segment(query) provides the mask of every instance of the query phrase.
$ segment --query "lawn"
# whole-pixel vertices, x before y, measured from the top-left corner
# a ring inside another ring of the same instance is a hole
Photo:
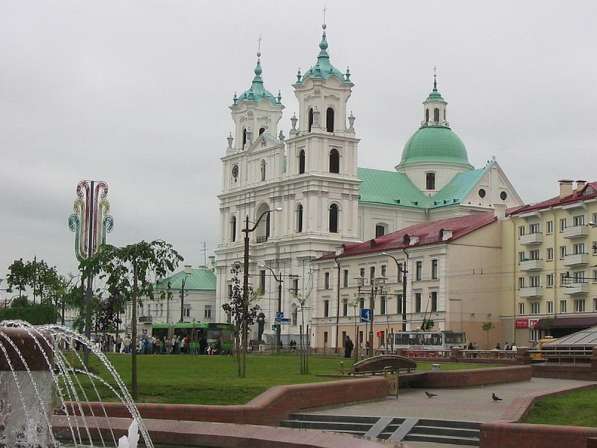
[[[310,375],[302,375],[298,374],[298,357],[292,353],[278,355],[249,355],[247,359],[247,378],[238,378],[235,359],[229,356],[148,355],[138,356],[139,402],[206,404],[238,404],[247,402],[274,385],[306,383],[326,381],[337,379],[320,375],[332,375],[340,373],[343,358],[318,356],[310,356]],[[114,366],[126,383],[130,384],[130,355],[109,355]],[[442,370],[490,367],[490,365],[458,363],[441,363]],[[105,386],[99,384],[98,388],[102,399],[109,401],[113,397]],[[92,360],[92,369],[107,379],[106,371],[98,364],[97,360]],[[431,369],[431,362],[419,362],[417,371],[426,371]],[[81,382],[86,385],[89,400],[96,400],[86,379],[81,378]],[[351,366],[352,362],[348,361],[343,364],[346,371]]]
[[[584,426],[597,427],[597,389],[582,390],[574,391],[565,394],[541,399],[534,405],[530,412],[524,420],[525,423],[563,425]]]

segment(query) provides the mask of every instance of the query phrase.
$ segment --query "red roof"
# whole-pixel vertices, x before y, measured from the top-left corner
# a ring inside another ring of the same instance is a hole
[[[559,196],[537,203],[523,206],[509,213],[511,215],[523,214],[532,211],[554,207],[597,198],[597,182],[592,182],[586,184],[581,191],[577,192],[575,191],[571,194],[562,198]]]
[[[339,257],[344,257],[381,252],[404,248],[424,246],[458,239],[497,220],[493,211],[476,214],[440,220],[427,223],[416,224],[365,242],[345,245]],[[443,231],[452,231],[451,236],[442,241]],[[335,258],[333,254],[321,256],[320,260]],[[412,239],[417,239],[416,244]]]

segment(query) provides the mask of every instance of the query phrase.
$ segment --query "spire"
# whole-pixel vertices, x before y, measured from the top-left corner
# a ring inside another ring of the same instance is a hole
[[[329,55],[327,52],[328,45],[326,33],[326,27],[327,27],[325,23],[323,23],[322,26],[323,31],[321,40],[319,44],[320,52],[318,56],[318,61],[323,58],[329,59]]]
[[[434,77],[433,92],[437,92],[437,69],[435,65],[434,67]]]
[[[261,63],[260,62],[261,52],[260,47],[261,49],[262,36],[261,38],[261,34],[258,39],[258,49],[256,54],[257,56],[257,63],[254,72],[255,75],[252,82],[252,85],[255,85],[257,83],[263,84],[263,81],[261,77],[262,71]]]

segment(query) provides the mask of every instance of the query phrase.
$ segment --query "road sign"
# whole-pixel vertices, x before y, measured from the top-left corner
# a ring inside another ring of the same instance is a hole
[[[284,313],[282,312],[276,312],[275,320],[278,321],[284,318]]]
[[[360,318],[361,318],[361,322],[368,323],[372,322],[371,321],[372,315],[372,310],[370,309],[361,309]]]

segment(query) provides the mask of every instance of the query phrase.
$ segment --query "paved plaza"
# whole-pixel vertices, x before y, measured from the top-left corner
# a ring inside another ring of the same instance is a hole
[[[378,401],[322,410],[312,411],[317,414],[409,417],[465,421],[484,422],[499,420],[509,420],[517,411],[518,404],[521,399],[552,392],[565,390],[592,384],[591,382],[584,381],[538,378],[533,378],[531,381],[465,388],[435,389],[429,391],[437,394],[437,397],[427,398],[424,389],[405,389],[401,391],[398,399],[390,398]],[[492,392],[504,400],[496,403],[491,399]]]

